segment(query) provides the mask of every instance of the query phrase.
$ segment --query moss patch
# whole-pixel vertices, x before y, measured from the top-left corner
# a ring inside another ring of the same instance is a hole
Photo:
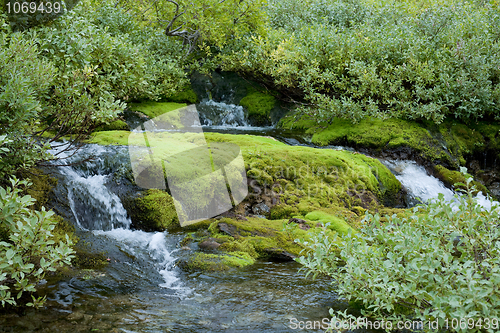
[[[255,261],[251,256],[244,252],[232,252],[229,254],[214,254],[198,252],[193,255],[184,265],[187,270],[216,271],[225,271],[236,268],[241,268],[253,264]]]
[[[457,183],[466,184],[466,178],[461,172],[457,171],[450,170],[440,165],[435,165],[434,169],[439,179],[444,182],[447,186],[452,187]],[[488,189],[483,185],[477,181],[473,181],[472,184],[476,187],[477,191],[481,191],[485,195],[489,193]],[[460,186],[456,187],[464,190],[467,188],[464,186]]]
[[[252,92],[240,100],[239,104],[248,110],[248,116],[251,121],[256,125],[260,126],[269,124],[271,120],[270,117],[270,111],[275,107],[276,99],[271,95],[266,94],[259,92]]]
[[[129,103],[129,107],[132,111],[136,111],[140,112],[144,114],[150,118],[154,118],[165,113],[185,107],[188,104],[182,103],[165,102],[161,102],[145,101],[147,102],[135,103]]]
[[[120,120],[116,120],[108,124],[104,124],[98,127],[97,127],[95,131],[107,131],[124,130],[128,131],[129,129],[129,127],[124,121]]]
[[[155,189],[149,189],[142,195],[125,203],[124,204],[135,228],[147,231],[163,231],[165,230],[179,227],[179,223],[173,199],[169,194],[163,191]]]
[[[129,131],[103,131],[101,132],[94,132],[91,139],[87,142],[96,144],[107,145],[128,145],[128,138],[131,132]]]
[[[315,211],[308,213],[304,218],[308,220],[320,222],[324,224],[329,224],[328,228],[336,232],[340,235],[347,235],[350,230],[354,231],[354,229],[345,222],[344,219],[335,216],[321,211]]]
[[[403,147],[409,147],[424,159],[436,163],[445,163],[456,167],[465,164],[465,158],[471,154],[488,150],[500,151],[500,125],[483,122],[477,122],[473,124],[467,125],[451,120],[445,120],[440,126],[430,122],[420,122],[397,119],[364,119],[355,124],[343,119],[335,119],[330,123],[318,123],[312,118],[306,115],[295,114],[284,117],[277,126],[287,129],[295,129],[311,136],[312,142],[318,145],[327,145],[331,144],[346,145],[358,148],[368,148],[382,150],[388,150]]]
[[[376,159],[352,152],[327,149],[316,149],[307,147],[289,146],[271,138],[247,135],[234,135],[214,133],[206,133],[202,136],[191,133],[181,133],[163,132],[155,134],[157,139],[166,144],[155,150],[159,158],[164,155],[172,155],[200,145],[206,139],[209,145],[213,142],[228,142],[237,144],[242,151],[250,187],[250,196],[260,196],[267,193],[269,197],[274,198],[279,206],[271,211],[272,218],[288,218],[298,214],[304,215],[315,210],[325,210],[329,213],[336,214],[342,211],[345,218],[355,218],[356,214],[351,211],[351,207],[375,208],[382,203],[387,204],[394,203],[402,186],[391,172]],[[168,174],[182,179],[190,179],[191,175],[203,174],[201,167],[193,158],[198,156],[184,156],[177,154],[183,160],[172,164],[189,166],[183,169],[176,168],[168,170]],[[95,133],[92,143],[101,143],[127,144],[129,132],[112,131]],[[194,199],[198,204],[207,200],[206,192],[201,191]],[[192,193],[198,193],[195,188]],[[184,137],[179,140],[179,135]]]
[[[32,207],[36,210],[41,210],[42,207],[46,206],[51,191],[53,187],[57,185],[57,179],[46,174],[44,174],[42,170],[36,168],[32,168],[29,172],[24,173],[23,177],[29,178],[29,181],[33,184],[26,189],[25,193],[33,197],[36,201]]]

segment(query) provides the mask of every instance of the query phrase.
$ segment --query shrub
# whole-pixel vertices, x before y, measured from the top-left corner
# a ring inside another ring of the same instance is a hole
[[[36,201],[29,195],[22,196],[20,187],[29,185],[27,181],[19,181],[14,178],[11,182],[11,187],[6,189],[0,186],[0,301],[3,307],[7,304],[17,306],[20,298],[27,292],[33,294],[36,290],[37,283],[41,281],[46,273],[55,271],[58,266],[70,263],[73,251],[70,247],[72,242],[67,235],[65,241],[59,241],[59,244],[55,244],[53,231],[57,224],[52,211],[47,211],[42,207],[41,211],[30,210],[30,206]],[[43,305],[44,299],[40,297],[36,298],[31,294],[32,300],[26,303],[27,306],[39,307]]]
[[[491,119],[500,117],[500,72],[498,68],[500,49],[499,37],[500,15],[498,2],[456,1],[428,1],[414,2],[377,0],[373,1],[361,1],[343,0],[331,2],[320,0],[274,0],[268,7],[270,22],[266,34],[248,36],[232,43],[225,51],[223,69],[247,73],[275,86],[286,94],[306,100],[310,104],[300,108],[321,121],[338,117],[358,121],[366,117],[417,119],[426,119],[440,123],[447,116],[466,120],[486,117]]]
[[[481,318],[500,318],[500,231],[499,224],[500,210],[498,206],[484,210],[472,195],[474,189],[470,175],[463,186],[467,188],[465,195],[456,197],[456,202],[451,203],[444,200],[443,195],[426,206],[416,207],[403,218],[387,217],[388,223],[382,224],[378,215],[367,214],[359,232],[340,239],[335,236],[328,240],[325,232],[302,243],[310,253],[297,259],[311,274],[327,274],[333,278],[341,297],[349,301],[362,304],[362,315],[377,320],[393,321],[404,320],[438,321],[441,327],[451,326],[452,319],[473,318],[475,324]],[[461,332],[477,332],[482,330],[476,325],[469,325],[469,320],[466,328],[455,328]],[[345,312],[331,312],[334,318],[353,317]],[[489,332],[495,332],[494,326],[486,327],[484,321],[482,328]],[[338,257],[332,250],[337,246],[340,253]]]

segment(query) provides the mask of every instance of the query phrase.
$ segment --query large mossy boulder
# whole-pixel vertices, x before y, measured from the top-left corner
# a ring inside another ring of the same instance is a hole
[[[135,198],[129,200],[124,202],[124,205],[131,218],[133,227],[146,231],[163,231],[169,229],[180,228],[178,217],[175,209],[174,200],[169,194],[164,191],[156,189],[149,189]]]
[[[252,264],[259,259],[282,261],[291,261],[300,256],[303,247],[294,240],[298,238],[308,240],[324,226],[311,219],[299,219],[269,220],[261,218],[250,217],[246,219],[221,218],[213,221],[207,229],[203,228],[188,234],[181,244],[204,250],[192,253],[189,258],[181,260],[180,267],[186,270],[217,271],[227,271],[231,269],[244,267]],[[344,222],[340,222],[340,218],[334,217],[327,214],[321,215],[325,223],[330,223],[326,232],[330,235],[337,233],[341,236],[345,235],[343,228],[351,228]],[[340,226],[339,232],[335,229]],[[295,223],[300,220],[300,224]],[[213,245],[208,248],[208,244]],[[312,219],[316,217],[311,215]]]

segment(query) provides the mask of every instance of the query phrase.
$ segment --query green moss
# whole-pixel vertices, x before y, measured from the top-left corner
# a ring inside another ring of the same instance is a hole
[[[322,211],[315,211],[308,213],[304,218],[308,220],[320,222],[326,225],[328,222],[329,224],[328,229],[336,231],[340,235],[347,235],[350,230],[354,231],[354,229],[346,223],[343,219],[326,213]]]
[[[298,210],[296,207],[285,204],[279,204],[272,207],[271,208],[270,215],[270,219],[275,220],[281,219],[290,218],[297,214],[298,214]]]
[[[128,145],[128,138],[131,132],[129,131],[103,131],[101,132],[93,132],[91,139],[87,142],[103,145]]]
[[[66,234],[70,240],[75,244],[80,240],[75,234],[75,228],[69,221],[58,215],[53,215],[52,218],[56,223],[56,225],[52,232],[54,241],[57,245],[61,241],[66,242]]]
[[[106,131],[125,130],[129,130],[129,127],[124,121],[120,120],[116,120],[108,124],[104,124],[98,127],[97,127],[95,131]]]
[[[259,92],[252,92],[242,99],[239,104],[248,110],[248,117],[254,124],[259,125],[266,125],[270,123],[270,112],[274,107],[276,102],[275,98],[271,95],[266,94]]]
[[[202,166],[195,160],[198,156],[175,154],[203,144],[206,140],[209,145],[213,142],[228,142],[237,144],[241,148],[250,184],[250,195],[259,195],[265,192],[280,198],[280,205],[272,210],[271,214],[274,219],[290,217],[295,214],[304,214],[327,207],[332,214],[342,210],[345,217],[356,217],[350,207],[375,208],[382,203],[386,204],[395,202],[402,186],[392,173],[376,159],[352,152],[329,149],[316,149],[307,147],[289,146],[271,138],[247,135],[234,135],[214,133],[205,133],[204,136],[195,133],[155,132],[155,139],[165,143],[155,149],[159,159],[164,155],[176,155],[176,159],[183,159],[171,165],[187,165],[186,169],[172,168],[167,170],[170,177],[181,179],[192,179],[191,175],[203,174]],[[130,132],[116,131],[96,133],[92,142],[97,143],[127,144]],[[193,188],[192,202],[208,204],[206,192],[199,188]],[[132,137],[130,144],[135,145],[145,144],[136,140]]]
[[[108,263],[108,262],[104,253],[96,253],[87,250],[81,247],[77,246],[75,249],[75,256],[72,260],[72,265],[77,268],[82,269],[97,269],[105,267]]]
[[[42,207],[46,206],[51,191],[53,187],[57,185],[57,179],[48,175],[43,173],[41,169],[33,168],[23,174],[23,177],[29,178],[29,181],[33,184],[24,191],[29,195],[33,197],[36,201],[32,207],[37,210],[41,210]]]
[[[198,252],[189,259],[185,265],[188,270],[215,271],[226,271],[235,268],[241,268],[253,264],[255,261],[251,256],[244,252],[232,252],[229,254],[213,254]]]
[[[147,231],[163,231],[165,230],[179,227],[179,222],[172,197],[167,193],[163,191],[155,189],[149,189],[142,195],[124,204],[131,218],[133,224],[136,228]]]
[[[171,102],[180,103],[184,103],[193,104],[198,103],[199,99],[194,91],[191,87],[192,86],[186,86],[174,95],[168,97],[167,100]]]
[[[313,143],[320,145],[344,145],[382,150],[393,149],[403,147],[409,147],[424,159],[439,163],[443,162],[457,167],[465,162],[466,158],[474,153],[490,150],[500,151],[500,125],[483,122],[468,125],[452,120],[445,120],[440,126],[430,122],[420,122],[397,119],[376,119],[368,118],[354,124],[347,120],[337,118],[328,123],[317,123],[313,118],[306,115],[293,114],[285,117],[277,125],[282,128],[292,129],[302,132],[310,136]]]
[[[161,115],[181,108],[186,106],[188,104],[182,103],[164,102],[160,102],[146,101],[148,102],[134,103],[130,103],[129,108],[133,111],[138,111],[144,114],[150,118],[154,118]]]
[[[457,183],[461,183],[466,184],[466,178],[461,172],[457,171],[450,170],[440,165],[436,165],[434,168],[439,179],[443,181],[447,186],[453,186]],[[473,181],[472,183],[478,191],[482,191],[483,195],[489,193],[488,189],[483,185],[477,181]],[[456,188],[466,189],[466,187],[460,185]]]

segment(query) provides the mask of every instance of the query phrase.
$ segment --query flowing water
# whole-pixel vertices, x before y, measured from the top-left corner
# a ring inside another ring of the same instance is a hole
[[[119,197],[120,181],[128,171],[126,148],[88,145],[74,155],[60,153],[66,158],[60,162],[72,165],[57,168],[59,202],[66,203],[78,227],[78,234],[91,252],[105,254],[109,263],[103,270],[86,270],[55,283],[47,283],[39,288],[47,297],[47,306],[38,312],[29,311],[23,316],[0,316],[0,332],[80,332],[98,331],[125,332],[290,332],[290,320],[309,321],[320,321],[324,318],[329,318],[328,309],[346,307],[337,299],[329,279],[319,278],[314,281],[306,279],[298,264],[293,262],[283,263],[264,261],[240,270],[223,274],[202,272],[186,273],[175,266],[179,259],[187,255],[191,250],[179,247],[183,233],[147,232],[130,229],[130,221]],[[204,130],[236,134],[255,134],[272,136],[290,145],[309,145],[304,139],[271,127],[259,128],[250,126],[241,107],[229,104],[206,101],[200,108]],[[407,190],[411,202],[416,204],[418,197],[425,201],[434,198],[440,193],[451,199],[454,194],[437,179],[427,174],[425,169],[410,161],[384,161]],[[78,164],[90,156],[95,158]],[[321,148],[344,149],[334,146]]]

